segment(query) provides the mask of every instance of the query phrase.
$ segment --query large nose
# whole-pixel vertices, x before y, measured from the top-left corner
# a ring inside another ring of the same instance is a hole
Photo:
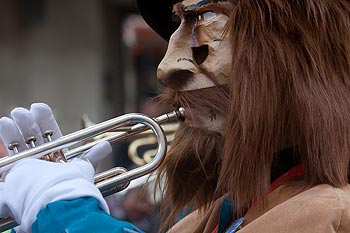
[[[190,82],[198,71],[198,67],[196,63],[193,59],[192,52],[192,43],[191,43],[183,37],[175,36],[174,35],[170,38],[167,51],[163,59],[159,65],[157,71],[157,75],[158,79],[163,86],[169,87],[173,89],[182,89],[189,82]]]

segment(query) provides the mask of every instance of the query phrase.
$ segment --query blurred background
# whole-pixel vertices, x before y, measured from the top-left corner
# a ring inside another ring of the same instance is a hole
[[[0,116],[8,116],[13,108],[19,106],[28,108],[33,102],[43,102],[51,106],[63,133],[67,134],[82,128],[82,117],[85,113],[90,120],[97,123],[125,113],[136,112],[142,112],[154,116],[164,111],[146,101],[160,92],[160,87],[156,79],[156,68],[166,49],[166,43],[146,25],[142,18],[138,14],[135,0],[0,0]],[[128,167],[135,166],[127,155],[119,156],[122,152],[127,150],[127,145],[120,145],[115,151],[119,158],[111,157],[100,166],[110,166],[116,164]],[[148,206],[142,208],[151,210]]]
[[[135,0],[55,0],[0,0],[0,115],[8,115],[12,108],[18,106],[28,107],[32,102],[45,102],[52,107],[58,120],[62,131],[66,133],[77,130],[81,127],[81,117],[85,112],[94,121],[99,122],[121,114],[140,110],[145,98],[151,97],[157,92],[159,87],[156,78],[156,68],[163,55],[167,44],[145,24],[143,20],[138,14]]]

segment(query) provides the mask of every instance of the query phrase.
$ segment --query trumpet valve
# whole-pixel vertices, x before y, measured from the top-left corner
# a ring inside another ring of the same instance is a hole
[[[48,142],[51,142],[52,140],[51,136],[53,135],[53,131],[52,130],[48,130],[43,133],[43,137],[47,139]]]
[[[25,143],[31,146],[31,148],[34,148],[36,145],[35,146],[36,138],[33,136],[26,138],[25,142],[27,142]]]
[[[13,141],[15,142],[11,142],[8,146],[8,149],[13,151],[15,154],[19,153],[19,149],[18,151],[19,146],[19,142],[17,141]]]

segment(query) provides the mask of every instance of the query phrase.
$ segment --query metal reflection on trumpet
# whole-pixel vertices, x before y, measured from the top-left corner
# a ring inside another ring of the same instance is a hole
[[[147,130],[132,137],[128,138],[127,145],[127,155],[129,158],[135,165],[140,166],[150,162],[156,154],[157,150],[156,148],[157,144],[157,140],[152,131],[151,130]],[[175,136],[175,133],[179,125],[179,122],[167,122],[162,124],[162,128],[165,134],[167,140],[168,146],[171,144]],[[81,118],[82,122],[82,126],[85,128],[89,127],[95,124],[88,116],[89,115],[84,114]],[[117,129],[117,132],[115,131],[111,132],[111,131],[104,133],[93,138],[92,141],[99,140],[108,137],[118,132],[121,129]]]
[[[153,159],[150,163],[144,165],[128,171],[124,168],[116,167],[101,173],[95,175],[95,186],[99,189],[103,196],[108,196],[126,188],[131,180],[141,177],[154,171],[161,163],[164,160],[167,149],[167,141],[163,130],[160,124],[175,120],[184,120],[184,108],[180,108],[172,112],[164,114],[153,119],[145,115],[132,113],[123,115],[78,131],[64,136],[56,140],[50,141],[38,146],[33,145],[31,149],[0,159],[0,173],[4,172],[11,168],[16,161],[29,157],[36,158],[41,158],[46,155],[60,151],[60,155],[64,155],[64,159],[68,161],[81,155],[95,145],[102,141],[108,141],[112,143],[118,142],[130,136],[138,134],[150,128],[157,139],[158,145],[157,152]],[[0,220],[0,232],[12,228],[17,225],[13,219],[9,218]],[[89,143],[81,145],[84,141],[89,140],[108,131],[124,129],[122,131]],[[14,150],[17,150],[17,146],[13,146]],[[18,145],[15,141],[12,145]],[[73,149],[66,150],[73,146]]]

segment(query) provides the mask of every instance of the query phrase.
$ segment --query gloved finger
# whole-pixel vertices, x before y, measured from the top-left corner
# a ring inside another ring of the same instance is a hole
[[[15,122],[11,119],[7,117],[2,117],[0,120],[0,136],[7,150],[8,154],[9,155],[13,155],[14,151],[9,149],[8,147],[11,143],[15,142],[19,142],[18,148],[17,148],[19,152],[22,151],[29,149],[24,141],[23,137],[18,128]]]
[[[34,119],[33,115],[27,109],[23,108],[15,108],[15,109],[11,111],[11,115],[16,124],[20,131],[23,137],[26,142],[32,137],[36,138],[35,145],[37,146],[43,144],[44,142],[41,131],[39,126]]]
[[[83,154],[80,158],[83,159],[88,160],[93,166],[96,169],[100,161],[104,159],[106,157],[112,152],[112,148],[110,143],[107,141],[103,141],[94,146],[88,151]]]
[[[31,106],[30,111],[33,115],[34,119],[39,126],[42,133],[44,133],[51,130],[53,134],[50,139],[54,140],[60,138],[62,135],[61,131],[55,118],[51,109],[47,104],[43,103],[33,103]]]
[[[93,166],[89,161],[78,158],[74,158],[74,159],[70,161],[67,163],[68,165],[77,167],[80,171],[81,172],[81,176],[84,176],[86,180],[87,180],[92,183],[94,183],[95,168]]]

